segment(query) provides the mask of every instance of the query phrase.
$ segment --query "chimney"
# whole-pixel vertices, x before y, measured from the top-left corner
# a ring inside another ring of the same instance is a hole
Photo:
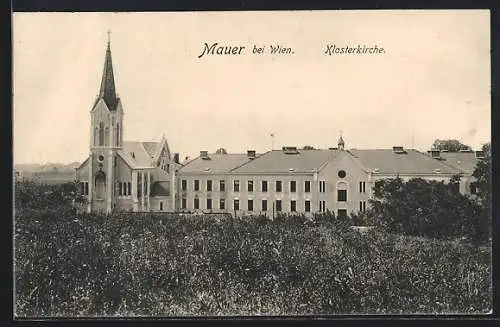
[[[440,152],[442,151],[438,150],[431,150],[430,153],[432,158],[440,158]]]
[[[484,158],[484,151],[475,151],[475,157],[478,158]]]
[[[393,152],[396,153],[406,153],[403,147],[404,146],[393,146]]]
[[[173,158],[174,163],[180,164],[179,157],[179,153],[174,153]]]
[[[250,159],[254,159],[256,156],[256,151],[254,150],[247,150],[247,155]]]
[[[205,160],[209,159],[208,152],[209,151],[200,151],[200,157]]]
[[[299,152],[297,151],[297,147],[289,146],[284,146],[286,147],[282,147],[282,151],[286,154],[298,154]]]

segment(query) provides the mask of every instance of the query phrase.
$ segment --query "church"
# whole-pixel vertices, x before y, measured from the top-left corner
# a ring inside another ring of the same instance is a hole
[[[313,213],[331,211],[340,216],[356,212],[365,212],[369,206],[369,200],[373,198],[373,186],[377,180],[399,177],[405,180],[417,178],[447,182],[456,175],[461,175],[460,189],[461,193],[475,193],[471,190],[472,174],[477,161],[482,157],[481,151],[462,151],[458,153],[448,153],[434,150],[426,153],[396,145],[389,149],[347,149],[342,135],[335,146],[327,149],[316,149],[309,147],[284,146],[281,150],[270,150],[260,154],[251,148],[242,153],[228,153],[222,148],[212,153],[203,149],[197,158],[181,164],[178,153],[172,153],[164,136],[157,142],[124,141],[123,105],[116,93],[110,45],[108,40],[99,94],[90,111],[90,133],[89,156],[76,170],[76,176],[84,202],[80,209],[90,212],[106,212],[122,211],[145,212],[228,213],[235,215],[251,215],[255,214],[272,216],[281,213],[313,215]]]
[[[125,211],[149,211],[153,207],[163,210],[173,210],[174,202],[175,172],[180,166],[178,153],[172,153],[164,136],[157,142],[123,141],[124,129],[123,118],[124,110],[121,101],[116,92],[114,77],[110,44],[109,39],[105,55],[104,68],[99,93],[90,112],[91,131],[90,136],[89,156],[76,170],[76,178],[79,182],[81,193],[84,197],[87,212],[99,211],[109,213],[116,210]]]

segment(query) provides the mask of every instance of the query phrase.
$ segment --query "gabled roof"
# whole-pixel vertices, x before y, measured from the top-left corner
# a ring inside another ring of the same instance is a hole
[[[455,167],[467,175],[472,175],[478,160],[475,155],[475,152],[441,152],[440,155],[444,162]]]
[[[131,168],[143,168],[148,167],[152,168],[152,157],[153,155],[148,152],[146,148],[151,148],[152,143],[159,143],[157,142],[145,142],[127,141],[123,141],[123,149],[118,150],[118,154],[122,157]],[[149,145],[145,146],[144,143],[149,143]]]
[[[226,173],[250,160],[247,154],[208,154],[209,159],[203,159],[200,157],[195,158],[183,166],[180,170],[181,173],[194,173],[215,174],[219,174]]]
[[[311,173],[317,171],[322,168],[324,164],[333,159],[339,152],[339,150],[325,150],[316,149],[312,150],[298,150],[298,153],[288,154],[281,150],[272,150],[248,162],[233,170],[234,173],[289,173],[293,171],[295,173]]]
[[[378,169],[378,172],[382,174],[391,174],[395,175],[400,174],[436,174],[437,170],[442,174],[458,174],[460,171],[456,168],[432,158],[426,154],[413,149],[405,149],[405,153],[396,153],[391,149],[352,149],[348,151],[365,167],[369,170],[373,170]]]

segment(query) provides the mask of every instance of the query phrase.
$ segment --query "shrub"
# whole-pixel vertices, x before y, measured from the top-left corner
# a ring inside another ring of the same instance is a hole
[[[490,254],[467,245],[415,237],[398,236],[375,230],[362,234],[350,229],[348,221],[335,219],[332,213],[317,215],[312,220],[302,216],[281,216],[273,221],[261,216],[236,218],[217,215],[196,216],[139,214],[118,214],[107,216],[40,209],[27,208],[16,211],[15,250],[15,311],[17,316],[106,316],[119,314],[128,316],[147,315],[159,316],[180,315],[314,314],[385,313],[468,313],[487,312],[491,307]]]

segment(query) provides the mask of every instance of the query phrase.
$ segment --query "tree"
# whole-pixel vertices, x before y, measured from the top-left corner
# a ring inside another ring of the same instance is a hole
[[[448,184],[442,181],[430,181],[419,178],[415,178],[405,182],[400,178],[379,180],[375,183],[374,192],[375,199],[371,201],[371,208],[368,213],[369,217],[375,224],[391,233],[396,233],[437,238],[454,238],[464,236],[470,236],[474,238],[476,234],[475,221],[477,214],[477,204],[468,197],[458,192],[457,187],[460,179],[457,174]]]
[[[216,154],[227,154],[227,153],[226,149],[222,148],[220,148],[216,150]]]
[[[310,145],[305,145],[304,147],[303,145],[303,150],[314,150],[314,147]]]
[[[470,146],[463,144],[459,141],[450,139],[451,140],[444,140],[436,139],[433,144],[431,148],[438,150],[446,150],[450,152],[458,152],[461,150],[472,150]]]
[[[491,234],[491,213],[492,191],[492,185],[491,178],[492,180],[491,155],[491,143],[487,143],[482,146],[482,150],[484,153],[484,158],[479,159],[473,172],[473,176],[476,180],[471,183],[471,187],[476,189],[476,200],[480,209],[480,211],[477,217],[474,225],[476,233],[475,238],[482,238],[483,240],[489,238]]]

